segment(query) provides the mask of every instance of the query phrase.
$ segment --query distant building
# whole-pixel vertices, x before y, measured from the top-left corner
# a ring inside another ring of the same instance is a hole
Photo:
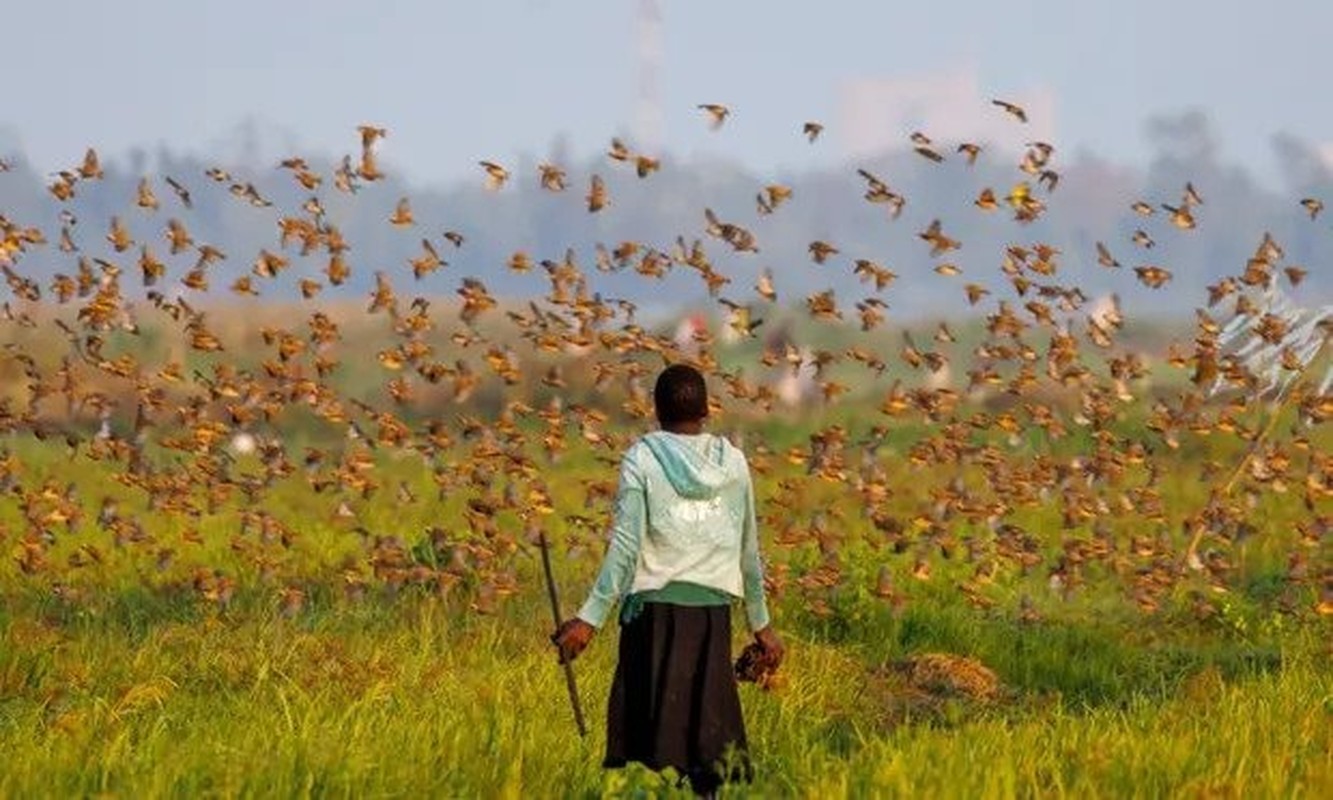
[[[866,157],[907,146],[910,133],[920,131],[940,142],[949,143],[969,141],[1017,153],[1022,152],[1032,140],[1055,140],[1055,94],[1047,88],[1005,94],[1001,99],[1017,103],[1026,110],[1029,122],[1020,125],[1002,109],[992,104],[993,97],[982,89],[975,69],[964,68],[951,71],[915,77],[860,78],[845,82],[840,88],[837,137],[846,155],[850,157]]]

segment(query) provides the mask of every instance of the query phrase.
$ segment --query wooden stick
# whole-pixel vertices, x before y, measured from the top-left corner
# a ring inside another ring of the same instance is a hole
[[[539,541],[546,580],[555,625],[558,629],[562,622],[557,592],[549,556],[548,546],[544,531],[539,531]],[[586,737],[587,733],[576,686],[575,678],[571,662],[566,660],[563,664],[567,688],[577,726],[581,737]]]

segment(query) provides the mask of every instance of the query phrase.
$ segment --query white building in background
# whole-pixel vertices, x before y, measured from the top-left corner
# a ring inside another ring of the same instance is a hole
[[[875,77],[850,80],[840,86],[838,124],[834,132],[846,157],[866,157],[907,147],[909,134],[919,130],[942,144],[970,141],[1014,153],[1022,153],[1033,140],[1053,141],[1055,137],[1055,95],[1051,89],[1042,87],[1024,92],[994,94],[981,85],[976,68],[962,68],[951,71],[914,77]],[[1016,103],[1025,109],[1029,121],[1023,125],[990,101],[997,98]]]

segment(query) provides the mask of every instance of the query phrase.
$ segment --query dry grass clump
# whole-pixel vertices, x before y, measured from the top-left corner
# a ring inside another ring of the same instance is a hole
[[[944,653],[927,653],[907,658],[895,664],[893,668],[902,674],[911,688],[938,697],[958,697],[981,702],[992,702],[1003,695],[1003,687],[995,672],[976,659]]]

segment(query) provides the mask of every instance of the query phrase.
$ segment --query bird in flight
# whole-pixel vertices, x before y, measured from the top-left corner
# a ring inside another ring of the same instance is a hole
[[[715,131],[722,126],[731,112],[727,106],[719,104],[699,104],[697,108],[706,112],[710,118],[710,128]]]
[[[1006,112],[1022,123],[1026,123],[1028,119],[1026,112],[1021,106],[1011,102],[999,99],[993,99],[992,104],[1001,108]]]

